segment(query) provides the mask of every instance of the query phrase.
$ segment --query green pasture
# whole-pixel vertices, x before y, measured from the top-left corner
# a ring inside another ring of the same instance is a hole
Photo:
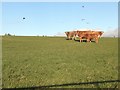
[[[3,36],[2,39],[2,86],[5,88],[23,87],[42,86],[48,85],[63,84],[72,83],[85,82],[102,81],[113,80],[117,80],[118,78],[118,38],[101,38],[99,39],[99,43],[97,44],[93,42],[89,43],[83,42],[81,43],[77,41],[71,40],[66,40],[65,37],[50,37],[28,36],[29,37],[22,36]],[[92,88],[90,87],[97,88],[97,87],[104,88],[113,88],[118,84],[116,83],[102,83],[104,84],[81,85],[65,86],[61,86],[63,89],[63,87],[68,88],[68,87],[73,88],[71,87],[80,88]]]

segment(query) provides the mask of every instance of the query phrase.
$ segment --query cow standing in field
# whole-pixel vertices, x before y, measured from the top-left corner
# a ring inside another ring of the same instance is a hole
[[[94,38],[92,38],[89,40],[95,39],[95,42],[98,43],[98,39],[102,37],[100,36],[105,32],[101,31],[92,31],[92,33],[91,33],[93,37]]]
[[[77,34],[80,39],[80,43],[81,41],[82,43],[83,39],[87,39],[88,42],[89,40],[87,38],[90,33],[91,35],[91,31],[77,31]]]
[[[98,42],[98,40],[103,33],[102,31],[77,31],[77,35],[79,36],[80,40],[81,43],[84,37],[87,41],[88,42],[90,42],[93,38],[97,44]]]
[[[100,39],[101,37],[101,35],[105,32],[101,31],[92,31],[92,34],[97,34]]]
[[[76,39],[75,38],[77,34],[77,31],[72,31],[70,32],[65,32],[66,35],[68,40]]]

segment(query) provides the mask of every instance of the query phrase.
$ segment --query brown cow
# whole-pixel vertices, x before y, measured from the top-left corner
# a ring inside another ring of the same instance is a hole
[[[77,31],[77,34],[80,39],[80,42],[82,42],[83,38],[87,39],[87,41],[88,41],[87,37],[89,33],[90,34],[93,32],[89,31]]]
[[[90,42],[92,39],[95,39],[95,42],[98,42],[98,39],[101,38],[101,35],[104,33],[103,31],[92,31],[92,33],[95,37],[90,39]],[[96,36],[98,36],[96,37]],[[98,38],[97,38],[98,37]]]
[[[99,38],[97,34],[85,34],[85,36],[87,40],[87,42],[90,42],[93,38],[97,44],[98,42],[98,40]]]
[[[66,35],[68,40],[75,39],[76,35],[77,35],[77,31],[73,31],[69,32],[65,32]]]
[[[102,31],[92,31],[92,34],[98,34],[99,39],[104,32]]]
[[[83,39],[84,38],[88,41],[86,42],[90,42],[93,38],[97,44],[98,42],[99,37],[104,33],[100,31],[77,31],[77,35],[78,35],[80,39],[80,43]]]

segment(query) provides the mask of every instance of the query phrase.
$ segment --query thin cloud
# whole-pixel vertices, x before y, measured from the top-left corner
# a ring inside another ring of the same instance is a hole
[[[103,33],[105,34],[101,35],[104,37],[118,37],[118,29],[113,29],[115,30],[109,30]]]
[[[62,37],[66,36],[64,32],[59,32],[54,36],[64,36]]]

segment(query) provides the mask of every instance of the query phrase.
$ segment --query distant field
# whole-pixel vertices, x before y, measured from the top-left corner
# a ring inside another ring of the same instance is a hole
[[[2,78],[3,83],[2,83],[4,88],[22,87],[41,86],[47,85],[62,84],[70,83],[85,82],[101,81],[112,80],[118,79],[118,38],[103,38],[99,39],[99,43],[97,44],[93,42],[92,43],[88,43],[84,42],[82,43],[72,40],[65,40],[65,38],[61,37],[27,37],[9,36],[5,36],[3,37],[2,38],[2,59],[3,57],[2,65],[3,73],[2,71],[3,80]],[[69,86],[65,86],[66,88],[69,87],[81,87],[79,88],[86,87],[88,88],[95,87],[107,88],[114,87],[118,84],[116,83],[106,83],[108,84],[92,85],[87,85]]]

